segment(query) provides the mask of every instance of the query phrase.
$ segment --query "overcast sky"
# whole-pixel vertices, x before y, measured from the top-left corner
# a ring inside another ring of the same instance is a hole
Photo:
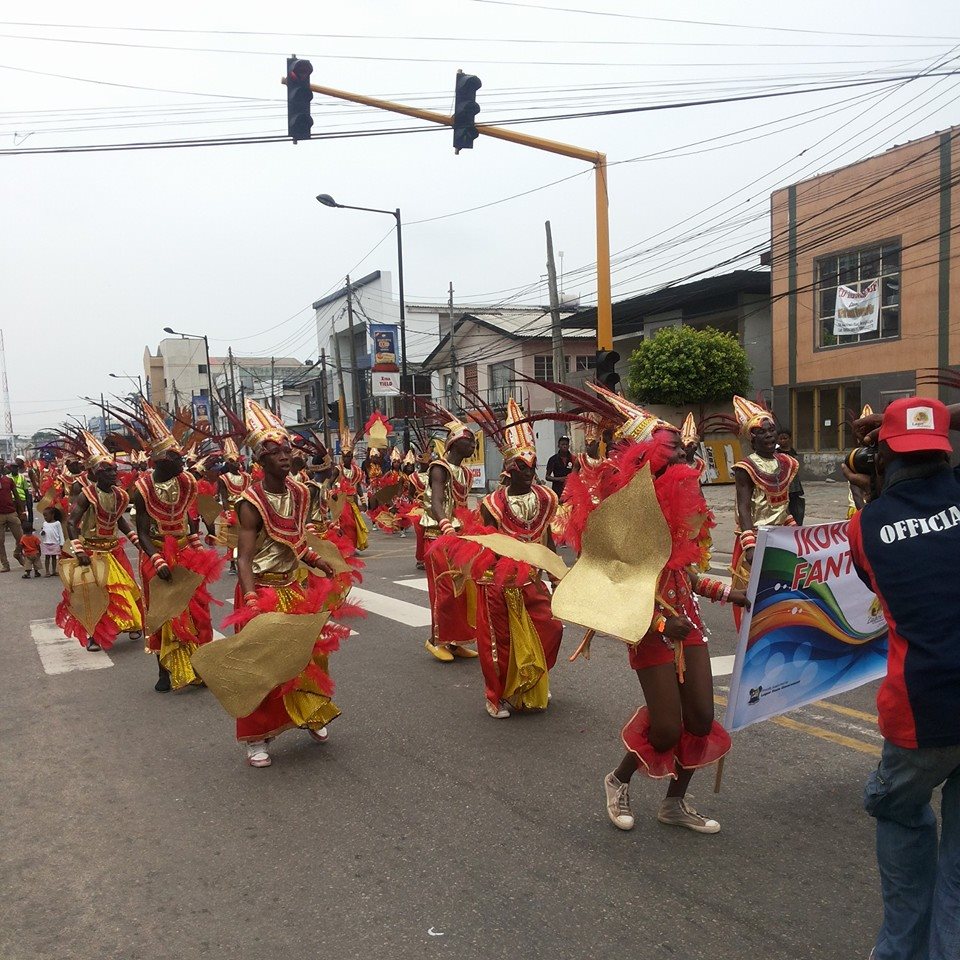
[[[407,300],[444,300],[449,281],[463,302],[545,302],[543,221],[550,218],[568,293],[595,298],[593,181],[586,164],[481,137],[473,150],[454,155],[448,128],[405,135],[90,154],[0,155],[2,315],[15,432],[26,435],[88,409],[75,398],[118,389],[108,373],[141,374],[144,345],[156,346],[166,326],[211,337],[211,352],[316,357],[317,344],[310,303],[342,284],[344,274],[396,268],[390,218],[321,207],[312,198],[325,191],[344,203],[403,210]],[[43,20],[41,25],[0,24],[0,150],[286,133],[284,58],[290,52],[313,60],[315,82],[450,111],[457,67],[482,77],[480,122],[724,97],[959,66],[960,6],[953,0],[792,4],[609,0],[551,0],[448,0],[261,3],[171,0],[160,6],[50,0],[42,5],[2,4],[5,20]],[[608,153],[615,300],[745,254],[733,267],[756,267],[754,248],[767,235],[770,190],[959,121],[960,75],[772,99],[523,125],[526,131]],[[417,122],[315,96],[314,133],[420,126]],[[529,195],[462,213],[533,189]]]

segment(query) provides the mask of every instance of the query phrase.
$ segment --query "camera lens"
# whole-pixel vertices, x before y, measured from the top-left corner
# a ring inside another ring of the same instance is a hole
[[[848,455],[846,461],[846,465],[852,472],[862,474],[871,474],[875,473],[876,461],[876,447],[859,447],[853,449]]]

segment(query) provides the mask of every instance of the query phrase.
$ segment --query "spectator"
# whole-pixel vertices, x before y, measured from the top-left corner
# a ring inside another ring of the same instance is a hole
[[[24,505],[24,509],[27,521],[33,524],[33,499],[31,485],[29,478],[25,472],[25,462],[22,457],[18,457],[8,467],[10,475],[19,492],[21,501]]]
[[[881,417],[863,418],[856,423],[861,432],[880,423],[877,454],[880,493],[849,520],[850,549],[857,572],[878,597],[889,628],[888,670],[877,697],[880,730],[884,738],[880,763],[866,783],[864,809],[876,819],[876,844],[883,902],[883,921],[872,956],[877,960],[956,960],[960,955],[960,589],[960,469],[949,468],[949,428],[960,429],[960,404],[949,409],[934,399],[911,397],[893,401]],[[938,851],[937,819],[929,801],[936,787],[942,787],[942,825]],[[869,494],[870,478],[844,468],[845,476]]]
[[[550,457],[547,463],[545,480],[551,484],[558,497],[562,497],[567,477],[573,470],[573,458],[570,452],[570,439],[565,436],[559,439],[557,453]]]
[[[40,553],[41,545],[39,538],[33,534],[33,525],[28,521],[22,525],[24,532],[19,541],[20,559],[25,571],[22,579],[29,579],[32,570],[36,579],[41,577]]]
[[[805,513],[805,497],[798,471],[790,485],[788,493],[788,511],[794,519],[797,525],[802,525]],[[786,429],[781,429],[778,434],[778,450],[791,456],[800,463],[800,457],[793,445],[792,431]]]
[[[6,551],[6,536],[8,528],[13,536],[14,549],[18,549],[20,539],[23,535],[22,524],[25,520],[24,505],[20,498],[18,489],[12,478],[4,471],[0,471],[0,572],[10,572],[10,566]]]
[[[55,576],[57,571],[58,562],[65,540],[62,524],[61,525],[62,515],[60,509],[53,507],[48,507],[43,511],[44,521],[41,531],[41,553],[44,559],[44,569],[48,577]]]

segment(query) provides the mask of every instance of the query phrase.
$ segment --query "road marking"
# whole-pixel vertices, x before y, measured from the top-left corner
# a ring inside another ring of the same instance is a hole
[[[428,593],[427,577],[420,578],[403,580],[394,580],[394,584],[405,586]]]
[[[66,637],[53,618],[30,621],[30,630],[45,672],[50,675],[54,675],[83,670],[93,670],[112,667],[113,663],[104,651],[91,652],[82,647],[76,639]]]
[[[812,706],[815,706],[836,712],[843,715],[848,716],[867,721],[872,724],[876,724],[877,720],[876,715],[823,700],[815,702]]]
[[[879,757],[881,753],[880,746],[842,735],[826,728],[800,722],[784,715],[780,715],[769,719],[769,722],[784,728],[800,732],[873,756]],[[722,706],[727,706],[727,698],[718,694],[714,694],[714,702]]]
[[[717,656],[711,658],[711,669],[714,677],[728,676],[732,674],[736,656],[734,654],[729,656]]]
[[[408,626],[417,627],[429,626],[431,622],[431,616],[429,607],[422,606],[354,586],[351,591],[351,599],[361,600],[361,605],[367,612],[390,619]]]

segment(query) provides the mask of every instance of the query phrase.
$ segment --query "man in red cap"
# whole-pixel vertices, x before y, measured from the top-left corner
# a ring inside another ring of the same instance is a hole
[[[935,399],[909,397],[892,402],[881,417],[864,417],[856,426],[875,440],[879,493],[851,518],[848,531],[853,562],[861,578],[878,597],[889,628],[888,670],[877,697],[879,723],[884,739],[881,761],[866,783],[864,809],[877,820],[876,843],[884,908],[882,925],[872,956],[877,960],[924,958],[943,960],[960,956],[960,468],[950,469],[950,428],[960,429],[960,406],[949,408]],[[942,787],[942,826],[938,849],[937,820],[930,803],[935,788]],[[848,479],[869,491],[869,477],[845,471]]]

